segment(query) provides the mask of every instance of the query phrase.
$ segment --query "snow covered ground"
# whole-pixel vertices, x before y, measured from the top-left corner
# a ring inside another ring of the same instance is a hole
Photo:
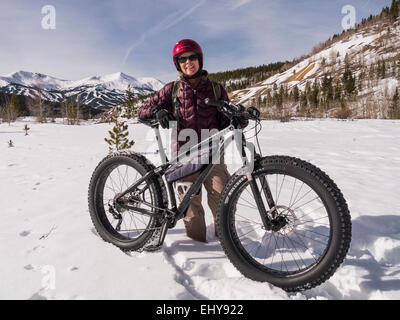
[[[382,120],[339,121],[333,120],[295,121],[284,123],[264,120],[260,140],[264,155],[282,154],[300,157],[322,168],[339,186],[348,202],[353,224],[353,238],[347,259],[331,279],[317,288],[300,293],[289,294],[274,286],[249,280],[240,275],[226,258],[218,241],[214,236],[211,214],[207,208],[208,244],[198,243],[187,238],[181,221],[167,235],[163,250],[155,253],[134,253],[127,255],[115,247],[102,241],[96,233],[90,219],[87,206],[87,189],[92,172],[99,161],[107,155],[108,149],[104,140],[111,125],[86,123],[79,126],[69,126],[58,123],[37,124],[29,119],[22,119],[12,124],[0,123],[0,251],[1,261],[0,284],[0,299],[400,299],[400,142],[400,121]],[[130,124],[130,135],[135,141],[134,150],[146,151],[152,138],[151,132],[141,124]],[[28,136],[24,135],[23,127],[26,123],[31,129]],[[15,147],[9,148],[7,143],[11,138]],[[151,160],[158,163],[158,159],[153,155]]]

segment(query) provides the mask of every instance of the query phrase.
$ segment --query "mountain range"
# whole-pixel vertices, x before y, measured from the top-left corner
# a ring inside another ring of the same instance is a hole
[[[40,73],[36,73],[25,71],[19,71],[4,76],[0,76],[0,91],[4,92],[33,97],[37,96],[41,93],[42,98],[49,101],[60,102],[70,99],[76,102],[78,98],[80,103],[98,109],[107,110],[114,106],[119,104],[125,99],[128,86],[131,86],[131,91],[134,96],[141,96],[149,94],[159,90],[163,87],[164,83],[159,80],[150,77],[144,78],[135,78],[124,73],[120,72],[103,76],[95,76],[89,77],[79,80],[64,80]]]
[[[392,6],[384,8],[380,14],[364,19],[353,28],[334,35],[324,42],[317,44],[308,54],[290,61],[282,61],[260,66],[208,74],[211,79],[220,83],[226,88],[232,101],[247,106],[255,106],[261,109],[262,117],[269,119],[285,119],[292,117],[310,117],[400,118],[400,0],[393,0]],[[134,97],[145,96],[161,89],[164,83],[154,78],[135,78],[120,72],[103,76],[94,76],[75,81],[63,80],[39,73],[21,71],[0,77],[0,92],[12,93],[33,97],[39,94],[46,100],[60,102],[71,99],[102,111],[107,110],[125,100],[129,84]]]
[[[230,92],[231,101],[248,106],[252,105],[259,107],[266,118],[279,118],[283,116],[308,116],[329,117],[346,108],[348,117],[361,118],[400,118],[400,18],[392,19],[385,15],[385,8],[380,15],[366,19],[355,28],[334,36],[326,41],[315,46],[309,54],[284,65],[279,71],[263,80],[241,89]],[[242,79],[230,79],[225,83],[228,87],[231,83]]]

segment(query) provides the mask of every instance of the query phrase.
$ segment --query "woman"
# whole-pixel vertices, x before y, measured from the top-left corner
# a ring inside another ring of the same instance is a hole
[[[229,101],[228,95],[222,86],[217,87],[209,80],[207,71],[203,70],[203,54],[199,45],[191,39],[185,39],[178,42],[173,49],[173,62],[179,74],[179,81],[171,82],[167,84],[158,92],[154,95],[152,99],[139,110],[139,118],[146,119],[156,117],[163,128],[169,128],[169,121],[178,120],[178,132],[184,129],[192,129],[197,133],[197,137],[201,137],[201,129],[215,129],[220,130],[226,128],[229,124],[229,119],[219,112],[216,107],[206,105],[204,101],[207,98]],[[201,193],[193,198],[183,219],[187,236],[197,241],[206,242],[206,229],[204,211],[201,201]],[[213,214],[215,226],[216,211],[219,198],[222,191],[229,178],[229,174],[225,164],[216,164],[204,182],[207,192],[208,204]],[[194,182],[200,173],[197,173],[181,180],[181,182]],[[180,148],[186,141],[180,141],[176,147]],[[181,199],[184,195],[178,191],[178,195]],[[177,104],[173,102],[174,97],[175,92]],[[220,92],[216,95],[215,91],[219,88]]]

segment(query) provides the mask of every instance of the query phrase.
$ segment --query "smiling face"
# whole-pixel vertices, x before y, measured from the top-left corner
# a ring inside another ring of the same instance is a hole
[[[186,61],[179,64],[182,71],[185,75],[190,76],[194,75],[198,72],[200,67],[199,60],[198,58],[192,61],[190,59],[186,59]],[[186,52],[179,56],[179,58],[183,58],[192,56],[196,54],[195,52]]]

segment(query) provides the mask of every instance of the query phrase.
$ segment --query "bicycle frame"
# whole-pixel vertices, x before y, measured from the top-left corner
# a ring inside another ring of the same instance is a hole
[[[193,152],[200,149],[209,147],[210,143],[218,141],[218,146],[217,151],[212,154],[213,161],[206,166],[200,174],[196,181],[190,186],[178,207],[173,187],[173,183],[169,183],[165,178],[165,172],[170,166],[186,157],[186,152],[181,152],[169,162],[165,152],[158,125],[152,127],[155,132],[157,142],[161,161],[161,165],[148,172],[117,197],[117,201],[128,193],[135,191],[140,184],[147,180],[157,175],[162,177],[165,185],[167,186],[170,204],[169,208],[157,208],[148,203],[141,201],[141,203],[153,208],[158,209],[161,213],[155,213],[148,210],[136,207],[132,207],[124,204],[120,204],[121,206],[135,211],[141,214],[159,217],[165,212],[170,222],[170,227],[173,227],[179,219],[183,218],[190,203],[192,197],[200,191],[203,183],[214,166],[220,161],[222,152],[234,141],[238,151],[241,156],[242,166],[234,174],[245,175],[249,181],[254,196],[264,225],[267,229],[271,229],[273,226],[270,218],[261,198],[259,189],[252,175],[255,157],[260,156],[254,152],[254,144],[246,141],[238,122],[234,119],[228,127],[220,131],[197,144],[191,147],[188,152]],[[268,184],[265,179],[261,179],[262,187],[271,211],[275,207]],[[247,156],[246,149],[250,150],[250,160]]]

